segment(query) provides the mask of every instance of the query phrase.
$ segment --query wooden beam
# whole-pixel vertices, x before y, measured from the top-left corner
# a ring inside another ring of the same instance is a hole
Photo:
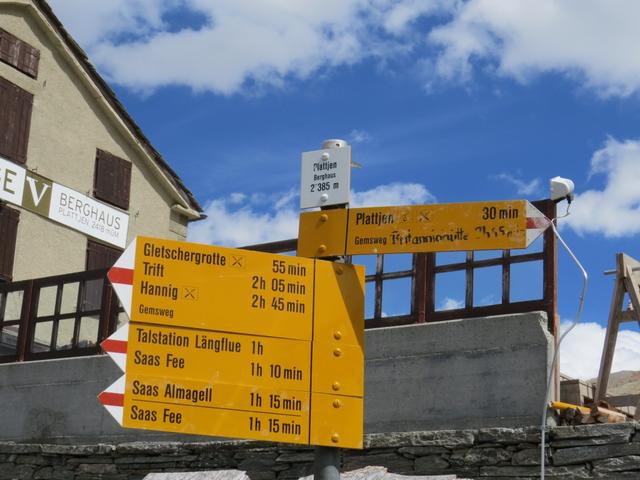
[[[607,389],[617,337],[619,325],[618,319],[622,309],[625,292],[624,281],[623,283],[624,261],[623,254],[619,252],[616,256],[616,266],[617,272],[610,310],[602,357],[596,384],[595,398],[594,399],[596,404],[605,397]]]

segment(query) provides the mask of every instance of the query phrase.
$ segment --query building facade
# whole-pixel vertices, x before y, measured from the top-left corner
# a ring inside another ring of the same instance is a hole
[[[0,0],[0,363],[27,360],[99,353],[99,342],[126,320],[105,280],[105,269],[112,265],[127,245],[138,235],[185,240],[188,222],[202,218],[202,210],[195,198],[151,144],[71,37],[44,0]]]
[[[195,199],[179,178],[151,145],[44,1],[36,0],[0,0],[0,281],[11,282],[110,266],[127,244],[138,235],[185,240],[188,221],[200,219],[202,210]]]

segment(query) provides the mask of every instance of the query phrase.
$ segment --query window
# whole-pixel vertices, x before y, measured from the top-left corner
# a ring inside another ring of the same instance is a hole
[[[31,331],[26,354],[27,359],[48,358],[97,353],[99,340],[104,333],[107,316],[101,300],[108,297],[103,289],[105,283],[104,272],[78,273],[55,277],[33,280],[33,294],[30,313]],[[93,295],[98,301],[86,302],[87,297]]]
[[[40,51],[6,31],[0,28],[0,61],[8,64],[29,76],[33,78],[37,78],[39,60],[40,56]]]
[[[24,292],[13,284],[0,293],[0,361],[14,361],[17,359],[21,321],[24,299]],[[12,287],[17,289],[13,291]]]
[[[20,164],[25,164],[27,159],[27,149],[33,100],[33,95],[13,84],[5,79],[0,77],[0,118],[0,155],[10,160]]]
[[[19,212],[8,207],[0,205],[0,282],[10,282],[12,278],[13,267],[17,233],[17,227],[19,219]]]
[[[97,150],[94,183],[94,196],[99,199],[103,200],[112,204],[125,210],[129,208],[130,187],[131,179],[131,163],[123,159],[102,150]]]

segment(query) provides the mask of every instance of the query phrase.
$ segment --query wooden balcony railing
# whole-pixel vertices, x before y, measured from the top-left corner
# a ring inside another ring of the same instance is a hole
[[[101,269],[23,281],[0,285],[0,363],[97,354],[101,351],[99,343],[115,329],[118,323],[118,316],[124,322],[122,311],[118,306],[115,296],[106,278],[107,269]]]

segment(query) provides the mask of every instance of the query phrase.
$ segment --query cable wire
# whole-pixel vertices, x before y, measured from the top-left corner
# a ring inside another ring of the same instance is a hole
[[[563,218],[569,215],[569,205],[564,215],[549,221],[554,234],[558,240],[569,254],[580,270],[584,279],[582,291],[579,299],[579,303],[574,322],[560,337],[555,347],[551,367],[549,371],[545,393],[541,426],[540,469],[540,479],[544,480],[545,476],[545,443],[546,425],[549,396],[551,388],[551,383],[555,375],[555,368],[557,361],[561,343],[567,335],[580,321],[584,305],[588,282],[588,276],[587,272],[560,235],[554,222],[559,218]]]

